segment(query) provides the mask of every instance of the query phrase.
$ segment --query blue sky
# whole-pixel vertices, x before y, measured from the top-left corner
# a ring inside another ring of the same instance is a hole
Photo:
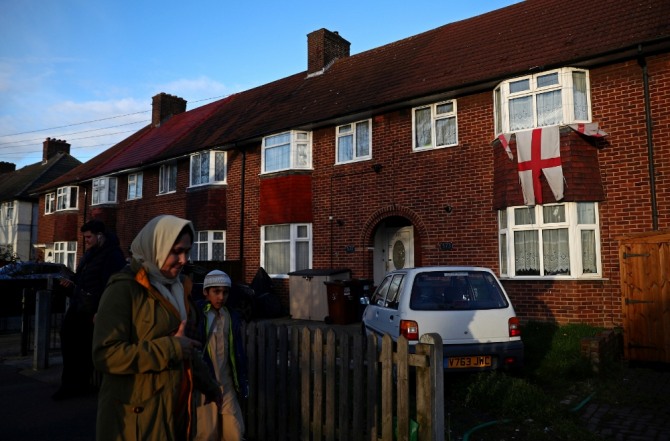
[[[444,25],[517,3],[521,0],[424,1],[388,0],[322,2],[289,0],[271,1],[195,0],[191,2],[167,0],[0,0],[0,161],[13,162],[18,168],[41,161],[42,143],[47,137],[67,140],[71,145],[71,154],[83,163],[149,123],[152,97],[160,91],[187,99],[188,111],[216,99],[307,70],[307,33],[323,28],[338,32],[351,43],[351,56]]]

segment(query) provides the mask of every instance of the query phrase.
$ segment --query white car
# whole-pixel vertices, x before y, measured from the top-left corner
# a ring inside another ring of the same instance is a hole
[[[519,322],[509,298],[494,273],[489,268],[440,266],[396,270],[388,273],[373,294],[363,314],[362,323],[366,333],[381,336],[388,334],[396,341],[400,334],[405,336],[413,346],[422,334],[437,333],[443,339],[444,370],[489,370],[505,368],[517,368],[522,366],[524,351]]]

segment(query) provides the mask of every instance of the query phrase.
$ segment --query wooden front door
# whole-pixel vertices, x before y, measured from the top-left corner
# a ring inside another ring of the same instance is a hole
[[[657,232],[620,237],[619,256],[621,275],[622,307],[624,315],[624,356],[630,360],[670,363],[670,232]]]

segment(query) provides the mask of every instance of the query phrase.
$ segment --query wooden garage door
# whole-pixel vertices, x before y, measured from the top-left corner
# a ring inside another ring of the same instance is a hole
[[[670,363],[670,232],[658,232],[658,231],[620,238],[619,256],[621,272],[622,307],[624,315],[624,354],[627,359],[632,360]]]

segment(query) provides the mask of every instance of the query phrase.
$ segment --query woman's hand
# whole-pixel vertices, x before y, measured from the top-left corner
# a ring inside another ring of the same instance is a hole
[[[184,359],[190,359],[194,357],[197,353],[197,349],[201,347],[201,343],[196,340],[190,338],[185,335],[186,320],[183,320],[180,325],[177,331],[174,335],[178,340],[181,347]]]

